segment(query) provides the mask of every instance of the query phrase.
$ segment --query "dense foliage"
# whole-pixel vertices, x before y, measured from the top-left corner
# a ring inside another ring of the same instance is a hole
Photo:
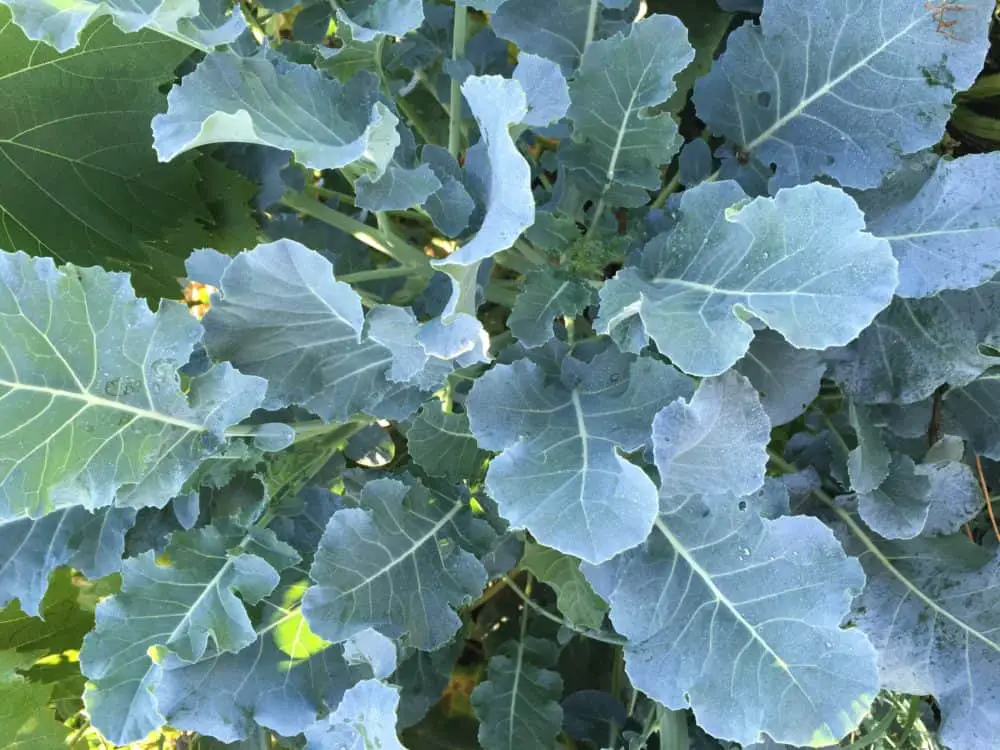
[[[989,486],[1000,478],[1000,153],[972,153],[945,136],[957,99],[984,70],[995,0],[426,0],[259,0],[5,0],[0,18],[0,595],[0,742],[26,748],[121,746],[339,748],[625,749],[820,746],[994,748],[1000,736],[1000,560]]]

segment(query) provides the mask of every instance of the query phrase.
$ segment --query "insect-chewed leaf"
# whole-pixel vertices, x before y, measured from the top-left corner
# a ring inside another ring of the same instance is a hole
[[[393,637],[403,636],[406,643],[424,650],[433,650],[448,642],[462,622],[453,609],[479,595],[487,582],[486,572],[476,556],[487,550],[494,533],[485,521],[473,518],[467,501],[434,492],[412,480],[387,479],[369,481],[361,492],[361,507],[337,511],[328,522],[309,574],[315,582],[303,599],[303,612],[314,633],[338,643],[370,627]]]
[[[648,201],[648,191],[657,189],[660,183],[659,166],[669,161],[682,144],[675,122],[668,114],[650,115],[648,108],[664,103],[675,90],[673,78],[693,60],[694,52],[687,40],[685,26],[671,15],[655,15],[632,25],[628,34],[621,33],[609,39],[593,42],[586,47],[580,67],[570,85],[570,118],[574,124],[573,142],[563,146],[560,151],[562,160],[574,174],[579,175],[586,190],[614,205],[641,205]]]
[[[548,383],[543,369],[529,359],[495,367],[475,382],[466,404],[472,431],[482,448],[503,452],[491,462],[485,485],[512,527],[528,529],[540,543],[591,562],[601,562],[641,542],[648,535],[656,510],[656,486],[641,469],[624,459],[617,451],[634,451],[648,443],[652,415],[671,400],[691,394],[692,383],[673,368],[651,359],[637,359],[610,349],[586,363],[568,356],[563,359],[561,376]]]
[[[613,626],[630,640],[625,650],[627,671],[635,687],[671,709],[693,708],[698,724],[713,735],[747,745],[760,740],[762,731],[775,740],[795,745],[827,746],[857,727],[878,690],[874,649],[858,630],[842,630],[839,626],[865,579],[858,562],[846,556],[830,530],[817,519],[799,516],[764,520],[754,511],[753,497],[742,501],[733,496],[693,496],[663,500],[653,535],[642,545],[598,567],[584,565],[582,569],[597,591],[610,602]]]
[[[32,259],[23,254],[0,253],[0,353],[0,424],[4,425],[0,438],[0,518],[39,517],[50,511],[80,505],[93,510],[114,503],[120,506],[161,506],[180,490],[188,476],[221,445],[224,429],[248,416],[260,403],[265,382],[236,372],[226,363],[191,380],[189,395],[182,393],[178,369],[186,364],[202,333],[183,305],[164,301],[155,315],[131,290],[127,275],[69,266],[59,270],[50,259]]]
[[[945,291],[923,299],[896,298],[859,337],[833,360],[833,375],[860,403],[913,403],[930,397],[938,387],[946,383],[956,387],[968,384],[997,362],[998,358],[985,355],[980,347],[996,343],[1000,334],[1000,277],[981,286],[966,291]]]
[[[861,557],[869,582],[856,602],[854,621],[870,638],[879,654],[879,669],[883,688],[919,695],[933,695],[942,711],[941,741],[951,748],[989,747],[1000,732],[1000,716],[996,710],[1000,680],[1000,610],[997,593],[1000,588],[1000,566],[994,554],[968,543],[964,535],[904,542],[884,542],[867,536],[859,528],[854,531],[864,544]]]
[[[390,382],[393,352],[364,333],[365,323],[360,297],[347,284],[336,281],[330,261],[292,240],[280,240],[240,254],[228,266],[220,279],[221,299],[216,300],[204,320],[206,347],[214,357],[232,362],[239,370],[268,379],[267,407],[274,409],[297,403],[328,420],[344,421],[361,411],[395,418],[406,417],[419,403],[422,394],[414,387]]]
[[[524,288],[518,296],[508,320],[508,325],[512,333],[527,347],[541,346],[554,336],[552,325],[554,318],[561,315],[579,315],[594,299],[594,292],[581,281],[548,266],[528,274],[524,284]]]
[[[299,560],[297,553],[268,531],[247,532],[236,526],[207,527],[174,534],[166,551],[170,564],[160,565],[151,551],[124,562],[122,592],[98,604],[96,629],[85,638],[80,658],[82,670],[91,681],[84,698],[94,725],[110,740],[118,745],[138,741],[165,722],[153,693],[161,677],[162,650],[184,662],[197,662],[204,657],[210,641],[219,652],[238,653],[258,639],[243,603],[255,604],[278,585],[278,570]]]
[[[559,651],[554,642],[532,637],[526,637],[505,643],[498,653],[490,658],[487,671],[488,679],[477,686],[471,694],[472,705],[480,722],[479,741],[484,750],[548,750],[556,745],[556,737],[562,729],[563,712],[559,703],[563,690],[563,680],[554,669]]]
[[[628,266],[602,288],[598,330],[627,343],[635,325],[641,323],[645,334],[681,369],[694,375],[717,375],[732,367],[748,350],[755,331],[741,316],[747,313],[754,315],[798,348],[817,349],[843,345],[855,338],[889,302],[897,282],[896,262],[888,242],[865,233],[862,214],[851,198],[834,187],[814,184],[783,190],[774,197],[749,200],[735,182],[701,184],[681,195],[679,224],[647,243],[635,265]]]
[[[726,50],[709,75],[696,84],[694,100],[698,113],[714,133],[723,135],[761,163],[778,165],[772,185],[795,185],[825,174],[847,187],[873,188],[902,163],[902,156],[936,145],[951,114],[953,96],[976,80],[988,42],[988,28],[994,4],[989,0],[966,0],[948,13],[949,0],[923,3],[910,0],[877,0],[860,4],[803,3],[798,0],[766,0],[759,25],[748,22],[728,36]],[[945,12],[947,27],[939,23]]]
[[[314,169],[336,168],[361,161],[372,166],[378,176],[385,170],[398,144],[397,119],[378,98],[378,82],[374,75],[360,73],[344,85],[308,65],[292,64],[266,50],[247,58],[232,52],[211,53],[169,93],[167,112],[152,118],[154,145],[161,161],[168,161],[182,153],[202,145],[221,142],[253,143],[292,151],[299,162]],[[292,126],[289,112],[297,113]]]
[[[896,294],[905,297],[925,297],[947,289],[970,289],[989,281],[1000,269],[1000,154],[970,154],[953,160],[924,161],[905,167],[878,188],[855,195],[866,216],[868,232],[890,241],[899,264],[900,283]]]
[[[50,513],[36,520],[22,518],[0,524],[0,585],[0,606],[18,598],[22,610],[31,615],[37,615],[39,604],[47,589],[50,573],[59,566],[66,565],[78,569],[91,579],[96,579],[120,570],[126,532],[131,528],[136,516],[135,508],[105,508],[92,513],[78,505]]]
[[[95,18],[108,15],[121,30],[128,32],[149,29],[205,50],[234,41],[248,26],[239,10],[220,0],[181,0],[167,4],[161,0],[139,0],[135,2],[120,0],[72,0],[68,3],[55,0],[13,0],[7,4],[13,13],[14,22],[21,26],[28,38],[46,42],[62,53],[78,46],[84,28]]]
[[[735,365],[735,369],[749,379],[759,393],[761,402],[773,426],[785,424],[802,414],[819,393],[822,378],[827,368],[819,351],[796,349],[775,331],[763,330],[757,332],[745,356]]]
[[[305,730],[306,750],[406,750],[396,736],[396,716],[400,697],[399,690],[376,680],[363,680],[349,689],[335,712]]]
[[[661,493],[668,496],[682,496],[698,494],[728,494],[743,496],[753,493],[763,486],[767,459],[767,445],[770,439],[770,425],[756,391],[746,378],[733,371],[719,377],[703,380],[688,404],[679,399],[661,410],[653,421],[652,441],[655,460],[660,471]]]

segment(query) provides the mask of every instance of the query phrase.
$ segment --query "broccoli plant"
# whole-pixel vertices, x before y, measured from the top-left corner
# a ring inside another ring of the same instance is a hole
[[[0,552],[0,736],[7,747],[90,747],[565,750],[818,747],[990,749],[1000,736],[1000,535],[989,493],[1000,474],[1000,155],[944,139],[957,97],[978,79],[988,52],[994,0],[244,0],[5,0],[0,16]]]

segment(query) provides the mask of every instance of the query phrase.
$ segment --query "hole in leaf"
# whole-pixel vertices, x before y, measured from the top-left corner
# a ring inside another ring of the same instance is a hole
[[[770,93],[766,91],[762,91],[757,94],[757,102],[760,107],[765,108],[769,107],[771,103],[772,98]]]
[[[745,511],[747,507],[747,505],[746,501],[741,501],[738,503],[738,507],[740,511]]]

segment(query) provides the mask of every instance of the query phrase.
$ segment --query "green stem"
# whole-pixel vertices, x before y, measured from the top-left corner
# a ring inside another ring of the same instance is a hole
[[[369,247],[405,265],[414,266],[427,266],[430,260],[417,248],[409,245],[401,246],[385,237],[382,231],[361,222],[326,205],[320,201],[302,193],[291,191],[282,196],[281,203],[285,206],[305,215],[328,224],[348,234]]]
[[[593,40],[595,32],[598,13],[600,5],[600,0],[591,0],[588,15],[588,19],[584,43],[584,50]]]
[[[897,716],[895,709],[886,714],[867,734],[855,741],[843,747],[842,750],[861,750],[872,745],[876,742],[885,737]]]
[[[587,231],[588,235],[593,232],[600,219],[605,207],[605,203],[603,195],[596,203],[590,223],[588,224]]]
[[[531,263],[543,266],[548,264],[548,259],[545,254],[531,246],[526,240],[519,239],[514,242],[514,248]]]
[[[387,266],[370,270],[338,275],[336,279],[349,283],[356,283],[379,280],[404,276],[408,276],[414,272],[415,267],[406,265],[399,265],[397,266]]]
[[[461,127],[462,100],[461,85],[459,81],[452,78],[450,88],[449,125],[448,151],[457,159],[461,151],[461,142],[462,138]],[[467,8],[456,4],[455,9],[453,32],[452,60],[457,61],[464,57],[465,46],[468,29],[468,13]]]
[[[509,588],[529,607],[537,613],[571,631],[588,638],[613,645],[620,646],[627,644],[627,639],[613,634],[589,630],[579,627],[557,615],[553,614],[536,603],[517,584],[510,576],[503,574],[502,579]]]
[[[907,738],[915,723],[918,717],[921,699],[920,696],[912,696],[905,720],[902,726],[900,736],[904,740]]]
[[[671,180],[664,186],[651,204],[651,208],[660,209],[664,206],[670,196],[679,190],[681,186],[680,177],[680,171],[678,170]]]

